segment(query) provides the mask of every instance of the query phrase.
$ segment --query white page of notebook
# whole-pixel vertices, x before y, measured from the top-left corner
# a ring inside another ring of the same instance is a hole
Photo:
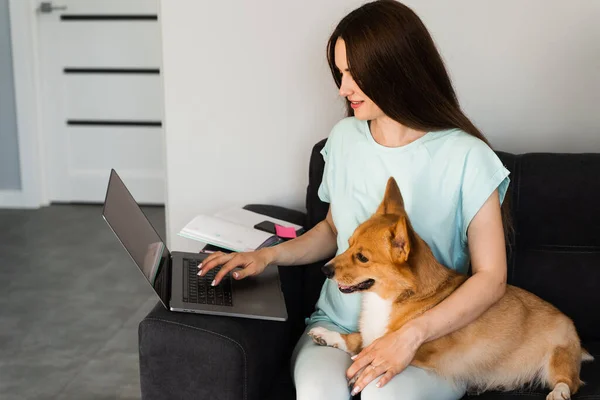
[[[273,235],[253,228],[249,228],[220,218],[203,215],[199,215],[192,220],[181,230],[180,235],[188,238],[197,240],[236,251],[248,251],[255,250]]]

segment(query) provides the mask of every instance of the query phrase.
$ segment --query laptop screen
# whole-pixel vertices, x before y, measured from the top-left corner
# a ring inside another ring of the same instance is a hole
[[[164,243],[114,169],[112,169],[106,195],[103,213],[104,218],[142,273],[159,296],[164,305],[168,307],[170,283],[170,254]]]

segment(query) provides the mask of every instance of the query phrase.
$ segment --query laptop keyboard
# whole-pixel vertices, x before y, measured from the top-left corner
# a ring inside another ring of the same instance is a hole
[[[198,260],[188,259],[183,259],[184,267],[183,301],[189,303],[218,305],[221,306],[233,306],[231,284],[231,278],[228,273],[217,286],[212,287],[211,284],[221,267],[219,266],[214,268],[205,275],[201,277],[197,275],[198,271]]]

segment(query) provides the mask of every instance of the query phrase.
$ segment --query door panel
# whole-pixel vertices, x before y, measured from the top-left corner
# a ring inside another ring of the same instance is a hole
[[[60,30],[60,39],[62,54],[62,63],[69,67],[127,67],[131,68],[142,67],[156,67],[161,64],[159,47],[160,43],[160,32],[158,28],[158,22],[153,20],[125,20],[121,21],[109,20],[61,20],[59,24]]]
[[[115,168],[139,203],[146,204],[163,204],[165,195],[164,169],[163,94],[161,73],[161,51],[158,0],[56,0],[55,4],[67,8],[47,13],[38,12],[38,38],[41,74],[43,154],[48,194],[51,202],[103,202],[111,168]]]
[[[156,76],[144,74],[112,74],[96,74],[92,76],[85,74],[68,74],[64,77],[65,87],[66,111],[69,120],[96,120],[147,121],[162,121],[162,89],[160,81]]]
[[[84,127],[74,126],[69,129],[69,141],[71,148],[70,169],[78,171],[91,171],[104,168],[107,159],[111,159],[112,167],[117,170],[142,171],[139,173],[151,173],[159,177],[164,169],[163,156],[162,133],[159,129],[140,127],[110,127],[96,126]],[[111,144],[116,142],[120,143],[120,147],[113,147]]]

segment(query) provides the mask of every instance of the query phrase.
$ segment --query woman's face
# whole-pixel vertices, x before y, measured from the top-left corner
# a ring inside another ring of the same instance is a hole
[[[382,110],[370,99],[363,93],[354,80],[348,68],[345,43],[343,39],[339,38],[336,42],[335,47],[335,64],[342,76],[339,91],[340,96],[344,97],[350,102],[353,109],[355,117],[360,120],[374,120],[384,116]]]

